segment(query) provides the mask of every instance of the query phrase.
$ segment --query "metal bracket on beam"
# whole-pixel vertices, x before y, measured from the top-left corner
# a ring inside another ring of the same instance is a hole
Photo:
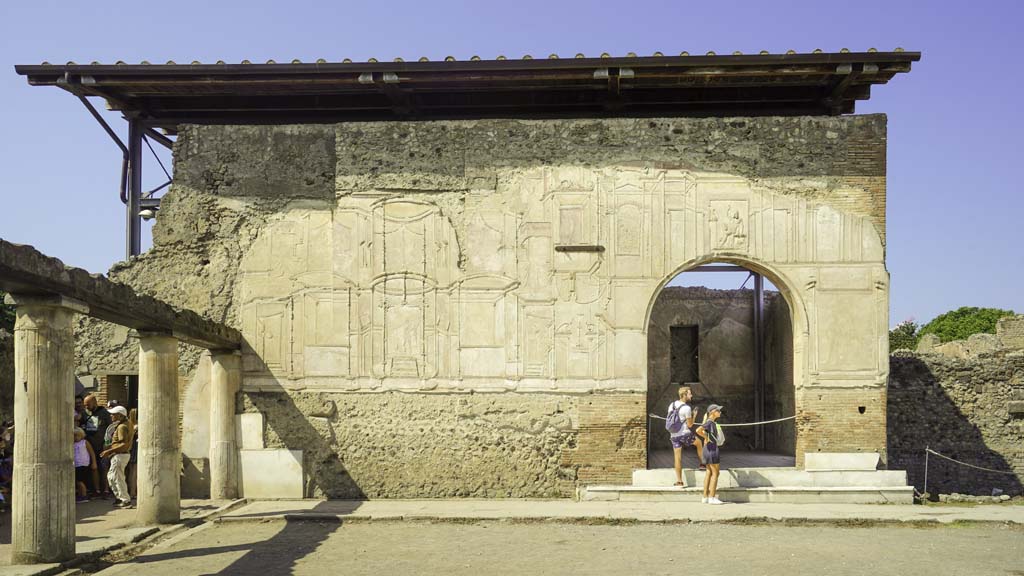
[[[393,111],[400,116],[409,115],[412,111],[412,106],[409,94],[397,88],[401,80],[397,73],[391,72],[377,73],[367,72],[359,75],[357,82],[366,85],[376,85],[379,89],[390,101],[393,107]]]

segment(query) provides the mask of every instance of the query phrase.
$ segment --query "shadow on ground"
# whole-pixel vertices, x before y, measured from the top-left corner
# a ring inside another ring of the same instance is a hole
[[[278,573],[284,574],[291,573],[301,559],[312,553],[333,533],[342,527],[342,521],[326,516],[350,513],[359,508],[361,501],[325,501],[311,508],[279,512],[286,515],[283,528],[270,538],[250,543],[221,546],[212,545],[207,547],[147,554],[133,560],[140,574],[147,573],[146,564],[157,563],[176,559],[202,557],[233,552],[245,552],[242,556],[221,570],[209,574],[218,576]],[[293,512],[307,515],[307,519],[295,520],[286,516]],[[320,519],[310,519],[308,515],[324,514]],[[259,515],[233,515],[242,518]],[[288,550],[288,554],[281,554],[280,550]]]

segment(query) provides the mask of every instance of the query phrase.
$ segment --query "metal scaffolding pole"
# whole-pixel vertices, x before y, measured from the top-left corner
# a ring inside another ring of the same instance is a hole
[[[762,421],[766,419],[766,406],[764,372],[764,320],[763,316],[764,298],[763,276],[753,272],[754,282],[754,398],[754,421]],[[766,446],[764,428],[761,426],[755,426],[755,436],[754,441],[756,450],[763,450]]]
[[[142,195],[142,140],[145,128],[139,119],[129,119],[129,141],[128,145],[129,165],[129,182],[126,206],[126,259],[141,254],[141,228],[140,206]]]

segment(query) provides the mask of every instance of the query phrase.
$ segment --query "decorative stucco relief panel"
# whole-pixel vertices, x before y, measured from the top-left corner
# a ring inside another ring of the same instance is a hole
[[[880,240],[869,220],[793,195],[782,195],[735,176],[636,166],[590,168],[571,166],[500,172],[495,192],[449,194],[443,198],[420,193],[370,192],[338,198],[336,205],[301,206],[282,212],[267,224],[243,260],[236,296],[242,310],[246,381],[330,389],[386,389],[393,385],[418,389],[466,389],[581,390],[645,388],[647,313],[666,278],[688,266],[716,260],[747,263],[775,276],[795,304],[795,347],[803,360],[801,384],[839,382],[876,385],[884,374],[887,283]]]

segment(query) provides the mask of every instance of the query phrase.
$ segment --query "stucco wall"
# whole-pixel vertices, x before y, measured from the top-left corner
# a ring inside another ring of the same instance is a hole
[[[487,394],[504,412],[554,396],[612,404],[611,419],[593,411],[592,426],[581,415],[573,457],[558,439],[559,461],[578,472],[574,481],[628,481],[630,467],[643,467],[647,324],[650,307],[663,281],[687,266],[710,260],[738,262],[770,273],[794,301],[796,389],[813,389],[815,398],[841,398],[817,413],[819,441],[846,433],[833,415],[856,422],[860,415],[848,397],[885,399],[888,276],[884,267],[885,118],[880,115],[830,118],[772,118],[427,122],[342,124],[333,126],[184,127],[175,148],[175,181],[162,204],[150,252],[110,271],[113,278],[241,329],[247,340],[243,393],[248,399],[276,397],[283,406],[305,394],[327,394],[364,416],[315,430],[353,478],[364,478],[372,493],[411,496],[448,494],[438,485],[381,484],[338,439],[338,431],[364,426],[398,439],[402,427],[372,414],[376,395],[409,396],[415,405],[455,407],[466,394]],[[472,453],[469,442],[428,426],[417,440],[427,453]],[[543,475],[531,491],[565,490],[543,449],[520,466]],[[82,358],[123,357],[82,337]],[[530,491],[511,480],[493,481],[485,490],[525,495]],[[408,459],[426,477],[449,460]],[[319,470],[327,449],[308,450],[306,469]],[[183,354],[183,371],[195,373],[199,353]],[[348,490],[340,480],[323,480],[323,493]],[[884,439],[884,418],[863,423]],[[516,437],[516,446],[537,447],[538,437]],[[313,437],[301,436],[291,448],[302,449]],[[293,424],[312,434],[304,416]],[[604,251],[573,251],[581,245]]]

